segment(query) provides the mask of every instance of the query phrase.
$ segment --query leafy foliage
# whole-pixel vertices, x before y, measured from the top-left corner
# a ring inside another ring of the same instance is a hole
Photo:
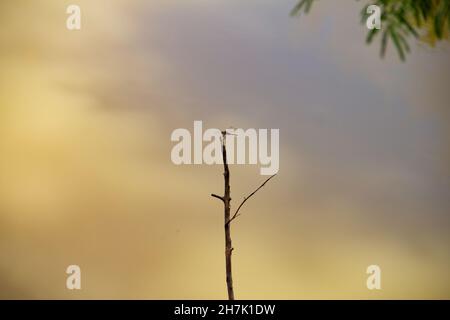
[[[368,5],[373,4],[377,5],[381,8],[382,12],[381,18],[382,26],[381,30],[375,29],[369,31],[365,40],[369,44],[373,42],[375,38],[381,36],[381,42],[380,55],[384,58],[389,41],[391,41],[395,47],[401,60],[405,60],[406,54],[410,52],[410,47],[408,42],[408,38],[415,38],[434,46],[436,42],[444,39],[448,39],[450,28],[450,0],[377,0],[365,5],[361,13],[362,23],[365,23],[368,17],[367,12]],[[300,0],[290,13],[294,16],[300,15],[302,12],[308,13],[316,0]]]

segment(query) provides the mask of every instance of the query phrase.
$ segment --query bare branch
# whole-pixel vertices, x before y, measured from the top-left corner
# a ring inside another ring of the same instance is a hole
[[[249,198],[250,198],[258,191],[269,181],[274,177],[277,175],[275,174],[274,174],[264,181],[259,187],[246,197],[244,197],[244,199],[238,207],[232,218],[228,220],[226,224],[229,224],[236,218],[240,215],[239,212],[241,208]]]
[[[224,198],[221,196],[215,194],[211,194],[211,196],[216,198],[222,201],[224,201]]]
[[[271,179],[276,175],[273,175],[267,179],[254,191],[244,199],[237,209],[234,215],[231,218],[231,208],[230,204],[231,200],[230,176],[230,172],[227,160],[226,139],[228,135],[235,135],[224,130],[221,137],[223,166],[224,172],[223,171],[224,181],[224,195],[220,196],[216,194],[211,194],[212,197],[219,199],[224,203],[224,215],[225,247],[225,259],[226,279],[228,295],[229,300],[235,300],[232,273],[232,253],[234,249],[232,245],[231,232],[231,227],[230,222],[234,220],[239,215],[239,211],[246,201],[250,198],[259,190]]]
[[[226,131],[222,131],[222,156],[224,168],[224,193],[223,197],[224,211],[224,218],[225,240],[226,276],[227,288],[229,300],[235,300],[233,285],[232,272],[232,260],[231,262],[233,248],[232,243],[230,225],[226,222],[230,220],[230,203],[231,199],[230,194],[230,173],[227,160],[226,141]]]

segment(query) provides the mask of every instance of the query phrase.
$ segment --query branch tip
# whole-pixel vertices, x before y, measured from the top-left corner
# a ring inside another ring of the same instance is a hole
[[[239,216],[240,216],[239,212],[241,208],[248,199],[250,198],[258,191],[269,181],[274,177],[276,176],[276,173],[265,180],[259,187],[246,197],[244,197],[244,199],[238,207],[236,211],[232,217],[226,222],[226,224],[230,224],[233,220]]]

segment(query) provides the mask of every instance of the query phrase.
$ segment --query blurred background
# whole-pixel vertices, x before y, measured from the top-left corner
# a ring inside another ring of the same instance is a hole
[[[52,1],[3,0],[0,5],[0,261],[0,298],[59,299],[226,299],[224,254],[223,207],[211,194],[224,192],[221,166],[175,166],[170,159],[170,133],[178,127],[192,130],[193,120],[202,120],[205,128],[280,128],[280,174],[250,200],[232,227],[235,294],[238,299],[347,299],[450,298],[450,134],[449,45],[442,43],[433,48],[416,41],[406,62],[400,62],[395,51],[389,49],[386,58],[380,60],[377,47],[365,45],[366,28],[360,24],[361,3],[354,1],[318,1],[313,11],[301,18],[289,17],[296,0],[217,0]],[[236,204],[264,180],[257,165],[231,166],[232,204]],[[82,12],[82,29],[77,31],[66,30],[66,7],[78,3]],[[66,267],[72,264],[81,266],[82,290],[66,290]],[[366,289],[366,268],[373,263],[382,269],[381,290]]]

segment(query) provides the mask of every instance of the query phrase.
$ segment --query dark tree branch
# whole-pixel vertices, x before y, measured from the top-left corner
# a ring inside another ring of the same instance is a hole
[[[230,217],[230,203],[231,199],[230,192],[230,173],[228,164],[227,160],[226,141],[226,131],[222,131],[222,154],[224,170],[224,194],[223,198],[224,208],[224,222],[229,221]],[[235,300],[234,293],[232,274],[232,260],[231,258],[233,249],[232,245],[231,234],[231,229],[229,224],[225,223],[224,227],[225,231],[225,249],[226,271],[226,279],[228,295],[229,300]]]
[[[248,196],[244,198],[243,202],[239,206],[234,215],[231,218],[231,210],[230,173],[227,159],[226,140],[226,136],[231,134],[225,131],[222,131],[222,136],[221,140],[222,144],[222,154],[224,173],[223,172],[224,180],[224,195],[220,196],[216,194],[211,194],[211,196],[222,201],[224,206],[224,220],[225,242],[225,253],[226,275],[226,279],[228,295],[229,300],[235,300],[232,273],[232,251],[235,249],[232,247],[231,230],[230,222],[239,216],[239,211],[246,201],[254,195],[259,190],[271,179],[276,175],[274,175],[265,180],[259,187]]]
[[[224,198],[223,197],[216,194],[211,194],[211,196],[218,199],[222,201],[224,201]]]
[[[246,197],[244,199],[239,206],[234,214],[231,219],[228,220],[227,224],[231,223],[232,221],[240,215],[239,212],[241,208],[245,203],[248,199],[249,199],[258,191],[269,181],[274,177],[277,175],[275,174],[266,179],[256,190],[255,190],[249,195]]]

